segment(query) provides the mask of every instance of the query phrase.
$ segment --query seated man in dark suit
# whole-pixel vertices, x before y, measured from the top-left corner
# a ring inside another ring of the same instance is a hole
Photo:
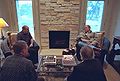
[[[92,48],[88,46],[85,46],[81,48],[80,53],[81,51],[82,62],[76,66],[74,67],[73,71],[69,77],[68,75],[67,81],[107,81],[101,64],[99,61],[99,60],[94,59],[94,52]]]
[[[24,40],[27,44],[29,48],[30,57],[29,55],[28,59],[30,59],[33,63],[34,64],[38,63],[38,54],[39,46],[35,46],[36,43],[33,39],[29,31],[29,27],[25,25],[22,27],[22,31],[17,34],[17,40]]]
[[[25,58],[26,57],[29,55],[28,52],[28,47],[25,41],[18,41],[13,45],[13,49],[14,55],[8,56],[5,60],[5,62],[4,62],[2,67],[0,71],[0,81],[37,81],[37,77],[38,77],[33,65],[31,61]]]

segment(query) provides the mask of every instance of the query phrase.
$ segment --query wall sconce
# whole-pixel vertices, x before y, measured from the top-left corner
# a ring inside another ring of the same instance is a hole
[[[0,25],[1,35],[1,39],[3,39],[4,41],[5,38],[3,34],[2,29],[8,26],[9,26],[4,20],[3,18],[0,18]]]

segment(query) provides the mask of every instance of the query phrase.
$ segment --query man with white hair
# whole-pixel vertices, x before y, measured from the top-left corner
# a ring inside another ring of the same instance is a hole
[[[107,81],[104,73],[103,68],[100,62],[99,61],[99,60],[94,59],[94,53],[93,49],[89,46],[83,46],[80,51],[82,62],[81,63],[74,67],[73,71],[69,77],[68,75],[67,81]]]

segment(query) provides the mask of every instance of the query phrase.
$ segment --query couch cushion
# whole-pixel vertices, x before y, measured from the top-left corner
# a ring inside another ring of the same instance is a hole
[[[102,47],[104,35],[106,33],[103,31],[101,32],[95,32],[95,36],[96,40],[99,44],[100,47]]]

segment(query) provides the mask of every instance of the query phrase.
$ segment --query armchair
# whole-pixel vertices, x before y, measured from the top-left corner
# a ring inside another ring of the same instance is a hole
[[[116,45],[120,46],[120,36],[114,36],[113,42],[112,45],[112,50],[111,48],[110,52],[106,57],[106,61],[111,65],[114,67],[116,67],[114,64],[114,59],[116,55],[120,55],[120,48],[116,48]]]
[[[111,44],[110,40],[106,37],[103,38],[102,47],[100,53],[100,54],[97,58],[100,60],[102,65],[104,64],[104,61],[105,55],[109,55],[109,51]]]

